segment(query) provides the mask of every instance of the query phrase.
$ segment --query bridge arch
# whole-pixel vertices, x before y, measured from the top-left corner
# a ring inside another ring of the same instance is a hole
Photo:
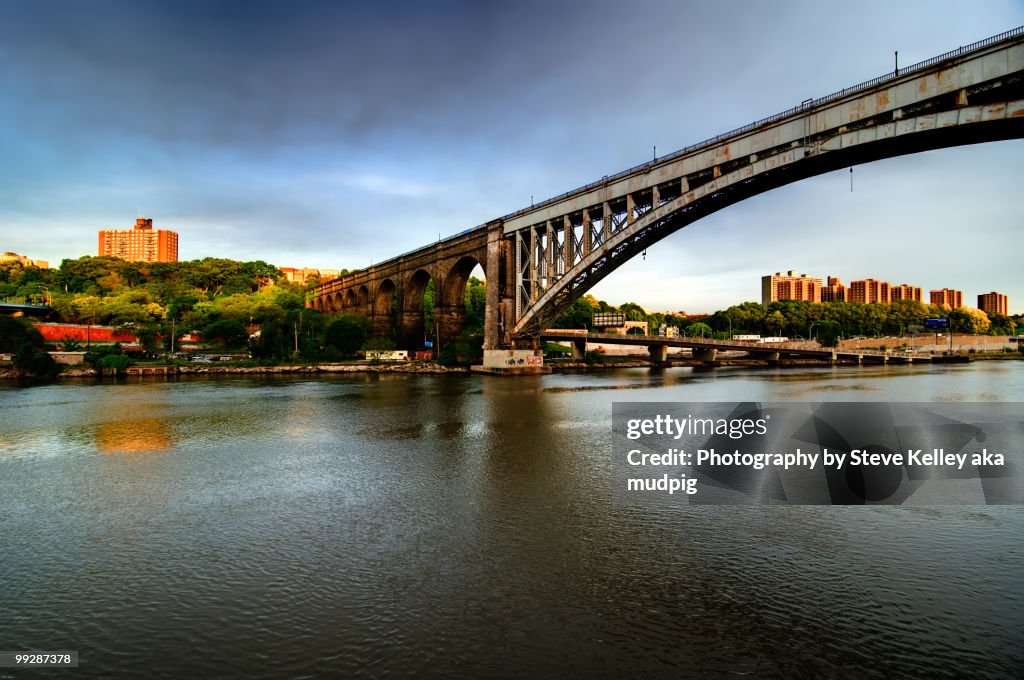
[[[736,203],[796,181],[859,164],[934,149],[1024,137],[1024,31],[1021,27],[790,109],[528,207],[318,287],[317,295],[328,295],[341,286],[358,293],[349,310],[370,312],[370,289],[386,276],[397,282],[404,328],[414,326],[423,293],[417,288],[433,278],[437,287],[437,310],[443,338],[457,336],[463,319],[462,292],[474,266],[484,262],[488,280],[485,327],[488,349],[538,342],[541,333],[574,301],[633,256],[689,224]]]
[[[462,257],[455,262],[445,274],[443,288],[438,297],[441,305],[448,306],[455,306],[464,305],[465,289],[470,277],[475,269],[484,265],[473,255],[468,255]]]
[[[344,303],[342,309],[347,312],[351,313],[356,311],[356,307],[358,303],[356,292],[351,287],[345,292]]]
[[[435,307],[435,316],[440,343],[443,347],[446,343],[455,341],[463,331],[466,319],[465,293],[467,284],[472,273],[478,266],[482,267],[481,261],[474,255],[465,255],[457,260],[447,268],[438,291]]]
[[[372,313],[373,332],[376,337],[392,338],[395,331],[395,314],[393,310],[393,305],[397,300],[396,291],[398,286],[388,277],[378,284],[373,298]]]
[[[433,338],[435,334],[434,328],[427,328],[425,314],[423,298],[428,285],[432,279],[431,275],[426,269],[420,268],[411,274],[405,281],[399,303],[399,315],[397,325],[398,344],[405,349],[412,350],[420,348],[428,337]]]
[[[550,287],[531,296],[524,283],[526,270],[518,271],[518,288],[523,301],[521,311],[507,341],[536,339],[575,301],[622,264],[682,228],[718,211],[752,197],[797,181],[845,168],[903,155],[971,144],[1024,138],[1024,103],[1023,99],[1016,102],[1013,116],[999,116],[986,121],[979,117],[970,124],[936,128],[924,116],[905,119],[903,123],[913,133],[854,143],[836,140],[845,134],[837,131],[805,146],[794,147],[771,158],[739,165],[726,174],[716,170],[697,186],[684,184],[666,200],[660,198],[647,201],[632,195],[626,197],[629,207],[620,213],[609,211],[609,232],[600,247],[585,253],[579,252],[548,269],[552,277]],[[564,248],[564,239],[574,239],[568,226],[562,242],[555,233],[554,248]],[[524,233],[517,233],[516,244],[526,252]],[[556,262],[561,253],[548,257]]]
[[[367,315],[370,309],[370,294],[368,286],[364,284],[359,287],[356,294],[357,296],[357,304],[354,312]]]

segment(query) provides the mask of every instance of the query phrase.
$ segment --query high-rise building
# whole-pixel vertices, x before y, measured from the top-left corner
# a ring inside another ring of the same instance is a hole
[[[847,297],[847,288],[838,277],[828,276],[826,286],[822,289],[821,298],[822,302],[846,301]]]
[[[852,281],[848,291],[847,300],[852,302],[871,303],[875,302],[887,304],[891,302],[890,283],[870,278],[869,279]]]
[[[898,286],[890,286],[890,295],[892,303],[898,300],[912,300],[917,302],[921,302],[922,292],[921,288],[908,285],[909,284],[902,284]]]
[[[98,237],[99,255],[112,256],[127,260],[153,262],[178,262],[178,233],[167,230],[153,230],[153,219],[138,218],[132,230],[101,230]]]
[[[816,302],[821,302],[823,282],[822,278],[815,278],[790,270],[785,276],[780,272],[762,277],[762,302],[766,305],[774,301],[789,299]]]
[[[944,289],[934,290],[930,290],[930,304],[937,305],[946,305],[953,309],[963,307],[963,295],[962,291],[945,288]]]
[[[979,309],[987,313],[1000,315],[1004,316],[1008,316],[1008,299],[1006,295],[994,291],[986,294],[980,294],[977,296]]]

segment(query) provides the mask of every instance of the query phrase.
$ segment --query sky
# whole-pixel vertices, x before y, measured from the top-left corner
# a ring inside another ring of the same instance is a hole
[[[129,228],[140,215],[179,233],[179,258],[225,257],[299,267],[358,269],[410,250],[619,171],[715,135],[893,70],[895,49],[903,67],[1024,24],[1024,0],[898,2],[589,1],[275,2],[238,1],[0,2],[0,249],[51,262],[95,254],[98,229]],[[805,180],[729,207],[674,234],[617,270],[590,292],[614,305],[633,300],[651,311],[709,312],[760,297],[760,276],[786,269],[849,280],[869,277],[930,288],[960,288],[968,304],[991,289],[1008,294],[1011,313],[1024,312],[1024,280],[1017,267],[1024,240],[1024,141],[1016,140],[922,153],[855,167],[852,193],[848,169]]]

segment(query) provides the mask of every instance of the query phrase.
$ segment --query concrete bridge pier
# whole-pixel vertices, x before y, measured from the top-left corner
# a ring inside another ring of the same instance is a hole
[[[667,360],[667,346],[663,345],[652,345],[647,347],[653,364],[664,364]]]
[[[717,349],[712,348],[708,349],[704,349],[692,348],[692,355],[695,360],[706,361],[714,361],[717,357]]]
[[[571,343],[571,358],[575,360],[581,360],[585,358],[587,341],[585,340],[573,340]]]

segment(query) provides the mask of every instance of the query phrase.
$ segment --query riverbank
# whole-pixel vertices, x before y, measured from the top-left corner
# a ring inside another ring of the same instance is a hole
[[[306,375],[360,373],[442,374],[471,372],[468,366],[445,366],[431,362],[417,361],[416,362],[372,364],[368,363],[304,365],[298,364],[254,366],[219,365],[215,364],[161,365],[140,364],[119,370],[116,374],[85,366],[68,366],[55,379],[126,376],[232,375],[302,374]],[[744,358],[726,358],[709,362],[692,359],[670,359],[664,364],[653,364],[650,360],[641,358],[616,358],[600,363],[556,360],[547,364],[554,372],[574,373],[622,368],[656,368],[733,366],[798,368],[802,367],[855,366],[860,365],[855,361],[833,361],[809,358],[771,360]],[[1024,356],[1019,353],[1007,354],[979,354],[969,356],[969,361],[990,360],[1024,360]],[[10,366],[0,367],[0,379],[21,380],[31,377]]]
[[[219,365],[167,365],[155,366],[137,365],[119,371],[116,375],[192,375],[245,374],[328,374],[351,373],[413,373],[422,374],[469,373],[469,368],[460,366],[449,367],[427,362],[410,362],[401,364],[341,364],[295,365],[241,366]],[[81,366],[72,366],[64,369],[56,378],[74,378],[111,376],[99,369]],[[21,379],[27,377],[19,371],[11,367],[0,368],[0,379]],[[148,370],[160,368],[160,371]]]

